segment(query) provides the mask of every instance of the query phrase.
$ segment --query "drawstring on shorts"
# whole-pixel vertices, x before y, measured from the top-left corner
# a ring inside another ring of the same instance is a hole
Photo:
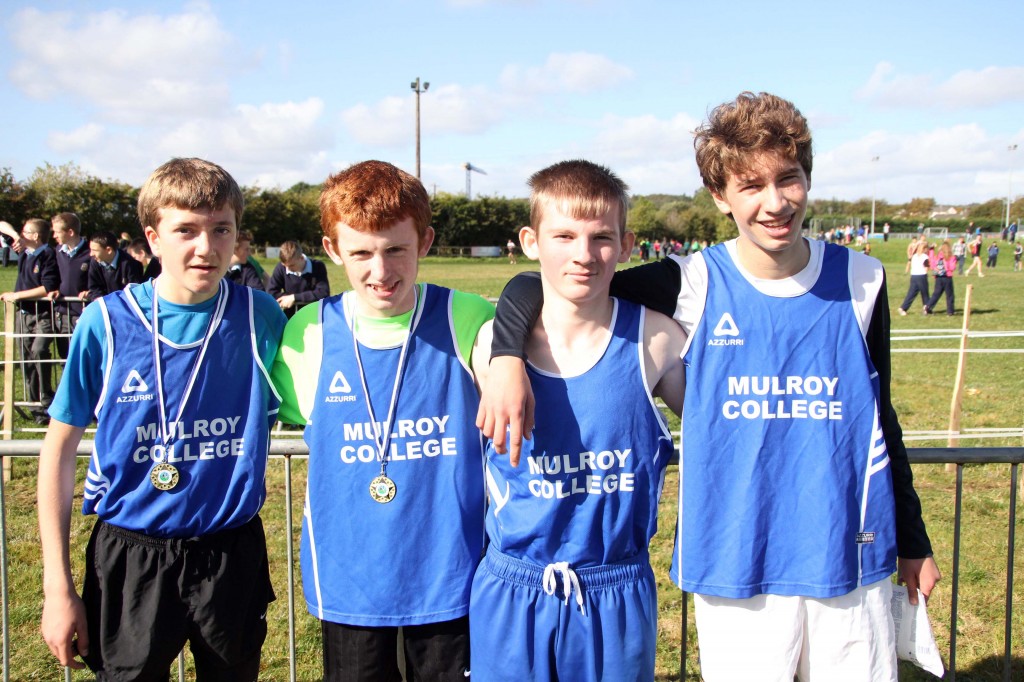
[[[559,576],[562,581],[565,604],[568,605],[570,597],[575,590],[575,600],[581,611],[582,615],[586,616],[581,584],[575,572],[569,566],[568,562],[555,562],[546,566],[543,575],[543,588],[548,595],[554,595],[558,584]]]

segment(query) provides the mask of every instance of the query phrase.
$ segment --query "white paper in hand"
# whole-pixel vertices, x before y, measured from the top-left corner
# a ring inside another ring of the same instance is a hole
[[[894,584],[892,590],[891,609],[895,626],[896,650],[899,659],[908,661],[940,678],[944,675],[944,667],[933,634],[927,614],[924,597],[918,590],[918,602],[916,606],[910,604],[906,586]]]

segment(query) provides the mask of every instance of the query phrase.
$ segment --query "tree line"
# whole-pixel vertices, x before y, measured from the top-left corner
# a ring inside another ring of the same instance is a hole
[[[124,183],[96,178],[72,163],[56,166],[46,164],[36,169],[26,181],[16,180],[9,168],[0,169],[0,218],[18,226],[31,217],[49,218],[63,211],[75,212],[81,219],[86,233],[101,229],[141,237],[142,229],[135,214],[139,188]],[[515,238],[520,227],[529,223],[529,205],[527,199],[479,196],[471,200],[460,194],[437,193],[432,199],[433,223],[437,246],[503,246],[509,238]],[[709,192],[703,188],[690,195],[635,195],[626,223],[639,238],[718,242],[736,236],[733,222],[718,211]],[[291,238],[314,248],[321,240],[318,203],[320,186],[301,182],[287,189],[243,187],[246,203],[243,226],[254,234],[255,244],[276,245]],[[935,199],[917,197],[904,205],[875,201],[876,230],[887,221],[895,232],[914,232],[919,225],[950,227],[952,232],[965,228],[970,220],[985,231],[999,231],[1005,218],[1005,200],[996,199],[962,208],[960,216],[928,218],[938,208]],[[832,198],[810,201],[804,226],[832,226],[870,223],[871,199],[847,201]],[[1011,215],[1017,217],[1024,211],[1024,197],[1013,204]]]

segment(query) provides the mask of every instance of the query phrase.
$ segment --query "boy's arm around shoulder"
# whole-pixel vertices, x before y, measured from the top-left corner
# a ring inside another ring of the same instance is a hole
[[[88,653],[88,631],[83,603],[76,590],[71,572],[69,551],[70,518],[75,482],[77,448],[84,432],[84,427],[76,427],[52,419],[40,452],[37,492],[37,500],[43,561],[43,577],[44,599],[41,627],[43,637],[52,653],[59,659],[61,665],[82,668],[83,664],[75,660],[75,655]]]
[[[653,395],[662,399],[675,415],[681,416],[685,389],[685,371],[682,355],[686,341],[686,334],[675,320],[659,312],[648,309],[645,313],[643,354],[645,377]]]
[[[491,439],[496,452],[503,455],[508,451],[512,465],[518,465],[523,437],[529,438],[533,425],[534,400],[531,387],[525,371],[525,345],[544,301],[539,272],[519,273],[508,282],[499,300],[489,345],[491,357],[487,372],[487,381],[481,385],[481,399],[476,421],[484,436]],[[506,427],[510,435],[506,442]]]
[[[894,492],[896,535],[898,562],[898,579],[908,585],[911,603],[917,603],[917,588],[927,598],[942,576],[932,556],[932,550],[923,519],[920,500],[913,485],[913,475],[902,436],[902,429],[891,400],[890,323],[886,281],[883,270],[880,284],[865,339],[872,362],[879,375],[879,413],[889,458]]]

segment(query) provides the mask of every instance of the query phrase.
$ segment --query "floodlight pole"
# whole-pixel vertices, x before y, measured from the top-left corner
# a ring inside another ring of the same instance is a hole
[[[1008,189],[1006,213],[1005,229],[1009,229],[1011,213],[1012,195],[1012,173],[1013,161],[1011,156],[1008,172]],[[1008,145],[1008,152],[1015,152],[1019,148],[1017,144]]]
[[[416,177],[419,179],[421,175],[421,144],[420,121],[420,95],[428,90],[429,86],[429,82],[422,83],[422,89],[420,79],[418,76],[415,81],[410,84],[411,89],[416,93]]]
[[[871,218],[870,235],[874,235],[875,231],[876,199],[876,187],[877,175],[872,167],[872,197]],[[872,164],[879,161],[880,157],[878,155],[871,158]]]

